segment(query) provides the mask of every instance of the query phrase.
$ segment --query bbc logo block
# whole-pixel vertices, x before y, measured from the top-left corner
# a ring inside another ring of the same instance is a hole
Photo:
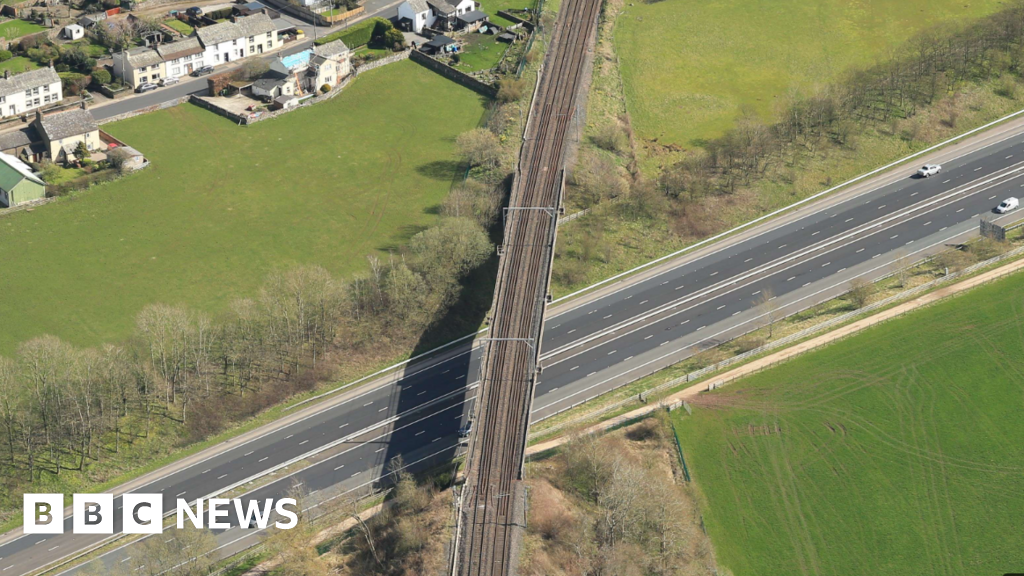
[[[123,534],[160,534],[163,530],[164,507],[162,494],[128,493],[121,496],[121,505],[115,509],[113,494],[72,494],[72,534],[114,534],[115,518],[120,517]],[[238,526],[265,529],[274,515],[279,519],[273,525],[280,529],[291,529],[297,524],[296,500],[291,498],[244,502],[240,499],[223,499],[213,498],[208,500],[198,499],[193,506],[183,499],[176,499],[176,526],[181,530],[187,521],[197,528],[203,528],[208,517],[210,529],[229,529],[232,525],[228,519],[234,510]],[[25,534],[64,534],[64,494],[24,494],[23,525]]]

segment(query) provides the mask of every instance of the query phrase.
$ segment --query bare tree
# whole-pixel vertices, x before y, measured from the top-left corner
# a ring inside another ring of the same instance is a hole
[[[768,338],[773,338],[774,326],[781,317],[781,313],[778,305],[775,300],[775,296],[771,287],[764,287],[761,291],[757,299],[757,304],[760,315],[764,318],[765,324],[769,331]]]
[[[857,309],[863,308],[868,302],[875,291],[874,284],[861,277],[850,280],[848,295],[851,301]]]
[[[905,288],[910,276],[910,270],[912,263],[906,251],[901,249],[896,252],[890,267],[892,274],[897,280],[901,288]]]

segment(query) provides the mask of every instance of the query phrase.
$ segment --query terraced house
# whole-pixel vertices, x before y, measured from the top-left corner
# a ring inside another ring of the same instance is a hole
[[[265,52],[279,47],[275,23],[265,12],[197,29],[195,35],[173,42],[152,47],[137,47],[113,56],[114,76],[124,79],[125,83],[134,88],[143,83],[156,83],[164,78],[184,76],[203,66],[214,66]]]
[[[4,75],[0,80],[0,117],[6,117],[19,115],[31,110],[61,101],[63,99],[61,81],[58,75],[51,66],[38,69],[11,76],[9,70],[5,70]]]

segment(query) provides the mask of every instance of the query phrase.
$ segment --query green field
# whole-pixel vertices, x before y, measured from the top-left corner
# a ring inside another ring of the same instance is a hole
[[[191,34],[194,30],[194,28],[188,24],[176,18],[172,18],[167,20],[163,21],[163,24],[187,36]]]
[[[867,331],[704,396],[696,402],[692,416],[680,415],[677,427],[691,473],[705,501],[704,516],[720,563],[738,576],[771,574],[916,575],[977,575],[1024,571],[1024,417],[1024,275],[1018,274]]]
[[[480,0],[478,9],[488,15],[490,21],[500,26],[508,26],[514,23],[503,18],[496,15],[498,10],[522,9],[536,7],[539,2],[536,0]]]
[[[48,332],[82,345],[119,340],[130,332],[135,314],[149,302],[182,303],[212,312],[223,310],[234,297],[253,294],[270,270],[302,263],[319,263],[339,275],[367,269],[365,255],[390,251],[436,220],[436,208],[460,170],[455,161],[455,136],[476,126],[484,112],[481,97],[412,62],[400,62],[367,72],[332,100],[245,128],[189,104],[104,126],[108,131],[145,153],[152,165],[144,171],[88,191],[71,200],[0,218],[0,245],[6,246],[0,284],[5,303],[0,309],[0,353],[9,354],[18,342]]]
[[[721,135],[747,110],[768,118],[792,90],[805,93],[826,84],[853,67],[869,66],[919,31],[941,21],[962,21],[992,13],[1005,5],[1001,0],[956,1],[952,0],[867,0],[855,2],[844,0],[723,0],[716,2],[690,0],[629,3],[615,25],[615,47],[620,59],[628,108],[634,127],[643,138],[686,147]]]
[[[43,31],[45,28],[37,24],[18,19],[0,22],[0,36],[8,40],[12,40],[25,35]]]

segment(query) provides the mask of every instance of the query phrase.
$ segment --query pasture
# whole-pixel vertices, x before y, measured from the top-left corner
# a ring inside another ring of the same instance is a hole
[[[720,563],[738,576],[761,574],[927,575],[938,574],[1000,574],[1024,570],[1024,534],[1020,523],[1024,502],[1024,421],[1021,417],[1024,384],[1024,275],[1019,274],[913,313],[701,397],[695,402],[692,417],[679,410],[677,431],[695,483],[703,499],[703,514]]]
[[[886,56],[887,52],[932,25],[966,21],[995,12],[1004,6],[1000,0],[957,1],[951,0],[822,0],[724,1],[667,0],[629,3],[617,20],[614,34],[627,103],[634,128],[643,139],[689,148],[724,134],[743,113],[770,117],[790,93],[808,94],[854,68],[869,66]]]
[[[10,354],[20,342],[49,332],[80,346],[116,341],[130,334],[136,313],[149,302],[181,303],[215,314],[237,297],[252,295],[270,270],[314,262],[341,276],[367,270],[366,255],[384,256],[436,221],[438,206],[461,171],[456,159],[454,137],[478,124],[483,113],[482,97],[416,64],[399,62],[365,73],[334,99],[247,127],[239,127],[228,120],[194,106],[184,105],[103,126],[108,131],[145,153],[152,165],[145,170],[49,205],[0,217],[0,244],[7,246],[0,278],[0,291],[5,297],[0,312],[0,354]]]

